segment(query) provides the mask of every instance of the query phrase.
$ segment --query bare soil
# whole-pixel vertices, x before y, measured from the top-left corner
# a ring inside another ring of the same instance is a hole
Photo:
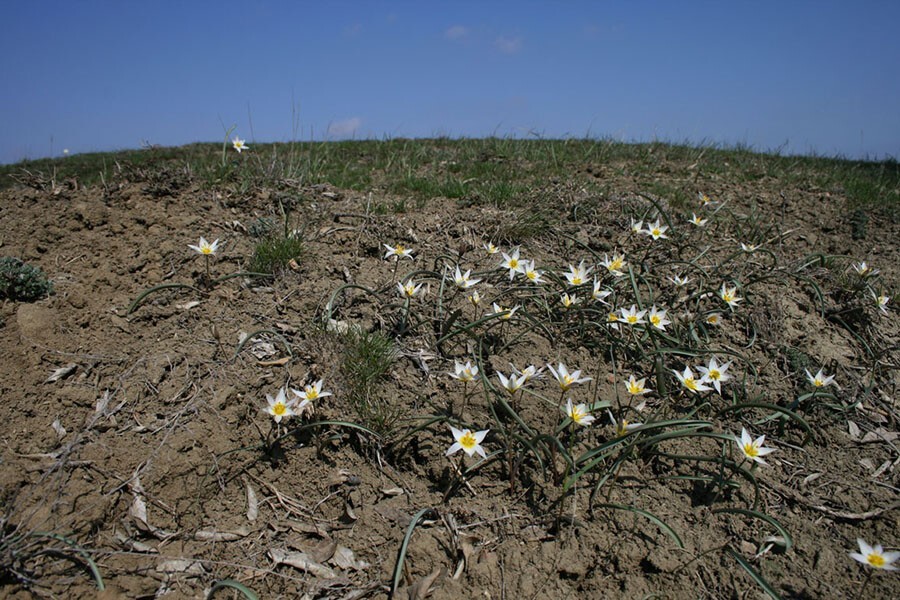
[[[347,283],[390,292],[394,263],[383,260],[384,243],[414,247],[416,260],[400,262],[396,277],[456,262],[479,273],[497,266],[480,245],[491,239],[507,250],[515,243],[542,268],[560,271],[590,254],[623,249],[634,264],[650,243],[629,235],[627,214],[642,214],[649,206],[623,166],[594,165],[566,182],[548,182],[522,208],[539,207],[554,225],[531,232],[509,227],[523,222],[523,211],[469,205],[441,198],[405,202],[405,213],[371,210],[401,200],[378,188],[360,193],[322,185],[243,193],[182,182],[164,194],[138,181],[52,193],[21,188],[0,192],[0,251],[41,267],[54,280],[55,294],[34,303],[4,301],[0,309],[0,488],[8,559],[32,581],[8,576],[0,588],[3,597],[201,598],[222,578],[241,582],[263,598],[387,598],[402,542],[413,517],[426,508],[409,541],[398,597],[478,598],[762,598],[766,594],[723,546],[732,548],[785,598],[853,598],[864,584],[866,598],[900,598],[900,578],[893,572],[870,573],[849,557],[858,537],[895,549],[899,546],[898,319],[848,301],[838,293],[850,261],[863,259],[880,269],[884,284],[896,287],[900,228],[895,221],[872,214],[865,238],[853,240],[841,199],[828,189],[787,189],[766,178],[738,185],[709,181],[706,191],[738,215],[755,214],[777,233],[767,247],[782,265],[818,253],[843,257],[803,269],[803,277],[761,282],[746,292],[743,307],[710,334],[713,346],[741,354],[732,368],[752,397],[784,407],[810,389],[800,366],[833,374],[841,389],[830,388],[840,409],[803,404],[797,410],[813,428],[810,436],[790,421],[755,424],[763,413],[722,415],[723,398],[707,416],[728,435],[746,426],[777,450],[756,470],[760,510],[778,520],[794,538],[789,551],[765,541],[777,531],[761,520],[719,509],[749,507],[756,492],[749,482],[719,496],[689,475],[716,475],[714,468],[662,456],[633,457],[603,486],[588,477],[558,505],[559,488],[534,465],[511,492],[504,460],[492,461],[457,485],[445,451],[452,441],[446,423],[428,425],[424,418],[461,402],[460,384],[446,374],[477,350],[464,335],[436,348],[434,330],[401,337],[398,357],[375,393],[402,415],[384,442],[340,425],[300,429],[268,453],[259,443],[270,427],[265,395],[323,380],[331,395],[293,425],[321,420],[358,422],[342,365],[345,339],[322,324],[328,307],[337,321],[394,336],[397,308],[379,304],[358,288],[331,295]],[[532,322],[511,321],[506,341],[485,354],[485,373],[562,362],[594,378],[571,393],[577,402],[622,398],[621,375],[639,367],[653,378],[652,365],[615,365],[603,349],[548,336]],[[207,287],[204,259],[187,248],[201,236],[221,243],[210,265],[213,278],[244,270],[255,243],[247,229],[261,217],[279,219],[277,200],[291,203],[290,223],[305,239],[305,251],[293,267],[272,280],[238,277]],[[526,394],[519,409],[527,422],[551,428],[557,416]],[[709,258],[726,255],[740,242],[733,228],[711,230]],[[603,413],[576,441],[585,450],[615,435]],[[711,439],[701,452],[680,440],[664,448],[668,454],[734,454],[734,447]],[[474,428],[490,428],[489,396],[475,394],[466,413]],[[683,549],[651,519],[609,505],[633,507],[651,512],[678,533]],[[129,315],[128,308],[142,291],[167,282],[191,285],[153,293]],[[412,309],[427,312],[441,283],[425,278],[430,290]],[[95,562],[107,590],[98,594],[84,556]],[[554,381],[546,376],[532,385],[555,400]],[[303,552],[308,564],[277,564],[285,553]],[[584,182],[599,177],[614,194],[593,192]],[[459,296],[460,319],[475,320],[475,310]],[[666,356],[666,373],[689,364],[682,357]],[[501,273],[484,293],[488,302],[507,276]],[[502,442],[494,431],[484,445],[495,452]],[[651,393],[647,411],[665,400]],[[240,349],[241,336],[261,332]],[[391,443],[419,423],[425,427]],[[758,254],[756,269],[771,259]]]

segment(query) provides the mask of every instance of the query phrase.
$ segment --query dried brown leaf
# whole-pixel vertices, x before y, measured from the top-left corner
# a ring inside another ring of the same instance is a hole
[[[77,368],[77,364],[71,363],[62,367],[55,369],[50,376],[46,379],[44,383],[52,383],[69,376],[70,375],[75,372]]]
[[[246,515],[248,520],[252,522],[256,520],[259,514],[258,503],[258,498],[255,491],[246,478],[244,480],[246,489],[247,505],[248,506]]]
[[[437,579],[441,574],[444,569],[437,568],[427,576],[407,588],[407,596],[409,600],[424,600],[432,591],[432,587]]]
[[[271,559],[277,564],[285,564],[299,569],[321,578],[332,579],[337,577],[337,573],[332,569],[315,561],[305,553],[301,552],[291,552],[281,549],[272,548],[268,552]]]
[[[364,570],[371,566],[369,563],[356,559],[353,551],[347,547],[341,546],[337,546],[329,562],[335,566],[343,569]]]

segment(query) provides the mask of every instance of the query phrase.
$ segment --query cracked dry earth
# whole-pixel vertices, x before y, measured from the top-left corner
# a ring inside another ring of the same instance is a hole
[[[738,215],[754,209],[778,221],[781,234],[769,248],[780,264],[793,264],[816,252],[847,257],[836,266],[813,264],[802,273],[824,290],[821,299],[804,278],[761,283],[748,293],[742,311],[711,334],[711,345],[741,354],[732,369],[753,394],[785,407],[808,389],[801,368],[826,369],[842,386],[831,391],[845,411],[803,405],[810,435],[790,422],[757,424],[763,414],[711,416],[719,430],[732,435],[745,425],[765,433],[775,451],[756,473],[758,491],[746,479],[717,497],[696,475],[716,476],[715,469],[670,458],[678,454],[722,453],[721,442],[673,440],[663,453],[628,460],[603,487],[588,477],[558,506],[558,488],[537,469],[512,493],[502,459],[473,472],[444,499],[455,475],[444,452],[452,441],[446,424],[425,425],[391,446],[343,426],[307,428],[287,437],[269,454],[258,445],[271,427],[264,400],[283,386],[301,387],[321,379],[330,392],[304,420],[360,421],[348,398],[352,382],[342,366],[346,339],[322,324],[331,293],[347,283],[386,290],[395,275],[381,244],[405,243],[415,249],[415,260],[399,264],[401,272],[437,270],[448,257],[480,273],[497,266],[480,248],[489,239],[507,249],[516,243],[543,268],[563,271],[568,263],[621,248],[636,260],[645,247],[628,235],[628,217],[648,209],[631,180],[607,182],[614,196],[590,192],[575,175],[569,183],[549,185],[538,193],[557,226],[524,239],[501,239],[512,212],[434,198],[405,213],[371,212],[371,199],[392,200],[379,190],[361,193],[320,186],[239,194],[192,185],[167,195],[151,194],[138,182],[123,182],[108,190],[75,187],[57,195],[23,188],[0,191],[1,252],[40,266],[54,282],[54,295],[32,303],[4,301],[0,310],[0,487],[6,539],[32,582],[0,581],[5,598],[202,598],[222,578],[239,582],[263,598],[387,598],[404,536],[415,518],[396,598],[763,598],[764,591],[723,547],[726,543],[785,598],[852,598],[865,583],[866,598],[900,598],[900,578],[889,572],[868,573],[848,556],[859,537],[895,548],[900,544],[898,522],[897,321],[869,310],[846,327],[829,315],[842,314],[844,299],[832,293],[851,259],[868,259],[888,285],[897,286],[898,224],[872,222],[881,234],[854,241],[834,199],[814,188],[777,193],[777,182],[763,181],[708,189]],[[461,335],[437,349],[433,331],[402,338],[396,358],[374,392],[400,412],[395,437],[441,412],[461,386],[446,374],[477,349]],[[582,403],[623,393],[614,364],[602,349],[549,337],[539,326],[510,322],[510,342],[481,355],[487,376],[515,365],[563,363],[578,366],[594,379],[573,393]],[[211,266],[213,277],[244,271],[255,242],[247,230],[262,217],[278,219],[276,197],[293,199],[292,224],[301,230],[306,248],[294,268],[271,280],[236,277],[206,289],[204,262],[187,248],[201,236],[221,242]],[[348,288],[331,307],[336,322],[389,333],[397,309]],[[747,508],[757,493],[759,509],[775,518],[793,537],[790,549],[770,541],[778,532],[764,521],[721,509]],[[522,419],[551,427],[557,416],[524,396]],[[474,395],[468,410],[473,426],[490,427],[488,396]],[[596,428],[579,439],[586,449],[612,436],[606,416],[599,414]],[[155,292],[129,315],[128,308],[143,290],[168,282],[190,285]],[[652,519],[612,506],[635,507],[653,514],[677,534],[682,547]],[[107,589],[98,593],[85,556],[95,564]],[[455,298],[462,319],[475,319],[474,308]],[[488,301],[507,279],[502,272],[485,291]],[[547,376],[533,385],[556,398]],[[494,431],[484,442],[490,452],[501,446]],[[439,281],[430,281],[426,301],[439,295]],[[232,587],[213,597],[241,597]],[[671,356],[670,368],[683,368],[684,360]],[[865,346],[886,350],[873,360]],[[648,406],[663,402],[651,393]]]

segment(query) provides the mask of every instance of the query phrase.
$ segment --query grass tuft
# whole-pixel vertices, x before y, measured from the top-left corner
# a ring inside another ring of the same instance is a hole
[[[380,394],[379,384],[385,378],[397,357],[397,351],[393,342],[381,333],[356,331],[351,329],[344,337],[345,342],[342,369],[348,383],[348,397],[352,407],[361,423],[381,435],[389,434],[403,411],[393,400]]]

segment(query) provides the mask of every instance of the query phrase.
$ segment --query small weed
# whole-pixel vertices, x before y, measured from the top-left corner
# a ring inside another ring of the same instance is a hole
[[[851,227],[851,233],[852,239],[857,240],[865,239],[866,235],[866,227],[868,223],[868,215],[862,208],[858,208],[850,214],[849,222]]]
[[[28,264],[14,257],[2,257],[0,261],[0,298],[30,302],[44,297],[50,294],[53,286],[40,268]]]
[[[378,384],[386,376],[397,356],[395,346],[390,339],[378,332],[361,332],[351,331],[346,334],[342,369],[348,382],[349,396],[352,407],[363,425],[382,435],[391,431],[401,412],[400,408],[390,398],[386,398],[379,394]]]
[[[260,217],[251,223],[248,229],[248,234],[252,237],[257,239],[270,237],[275,234],[276,234],[278,225],[274,219],[269,217]]]
[[[498,231],[498,237],[513,244],[520,244],[546,233],[553,227],[553,219],[547,211],[535,209],[517,211],[514,216],[503,224]]]
[[[260,240],[256,245],[248,268],[250,272],[276,275],[285,271],[291,261],[300,258],[303,252],[303,243],[299,235],[290,233],[286,235],[270,235]]]

